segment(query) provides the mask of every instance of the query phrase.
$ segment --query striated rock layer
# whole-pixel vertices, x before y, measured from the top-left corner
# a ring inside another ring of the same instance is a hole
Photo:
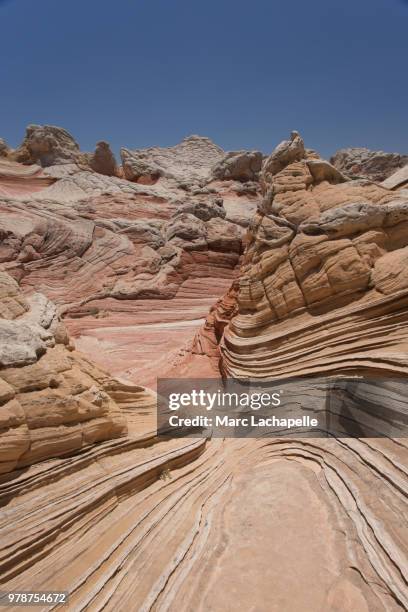
[[[81,343],[107,354],[110,370],[138,367],[148,379],[167,372],[180,376],[223,375],[267,379],[297,375],[362,373],[407,375],[407,281],[406,270],[408,203],[403,190],[393,191],[367,180],[351,181],[339,170],[306,149],[300,135],[295,132],[264,161],[260,175],[263,201],[252,184],[210,178],[209,184],[224,201],[223,207],[204,191],[174,202],[184,190],[173,177],[160,176],[155,184],[146,186],[70,168],[49,188],[59,197],[2,201],[3,263],[21,281],[27,296],[22,296],[13,280],[4,274],[0,315],[7,325],[25,329],[26,318],[48,300],[31,295],[35,286],[56,298]],[[394,612],[407,609],[407,441],[378,439],[162,440],[150,431],[153,397],[142,388],[111,380],[70,349],[57,318],[36,317],[35,333],[30,332],[33,364],[19,366],[19,377],[57,349],[68,355],[77,374],[65,381],[66,371],[40,376],[48,394],[59,390],[66,400],[74,394],[89,396],[91,387],[82,390],[84,370],[129,425],[116,440],[112,434],[79,447],[64,457],[49,453],[48,460],[0,476],[1,590],[65,590],[70,594],[70,610],[232,610]],[[191,337],[204,309],[217,294],[226,293],[212,308],[189,350],[176,351],[165,330]],[[251,219],[239,279],[234,269],[242,250],[235,231],[249,222],[235,204],[242,197],[258,210]],[[162,273],[178,287],[168,300],[136,293],[158,284]],[[1,357],[7,361],[0,375],[16,369],[10,359],[25,358],[26,336],[14,350],[6,344]],[[218,166],[242,168],[234,153]],[[183,264],[168,271],[172,247]],[[152,251],[161,257],[158,269],[151,266]],[[24,221],[17,231],[11,221],[13,214]],[[114,350],[110,345],[114,332],[120,336]],[[104,194],[101,182],[113,191]],[[187,269],[187,278],[174,281]],[[78,190],[88,194],[76,200]]]
[[[330,161],[336,168],[350,176],[364,177],[377,182],[383,181],[389,177],[395,172],[408,164],[408,155],[402,155],[398,153],[388,153],[381,151],[375,151],[365,148],[346,148],[336,152]]]
[[[306,152],[303,158],[288,164],[279,171],[269,173],[269,161],[264,167],[263,186],[265,194],[261,209],[253,219],[241,272],[237,300],[238,312],[231,322],[221,344],[224,371],[229,375],[240,377],[247,374],[262,378],[370,368],[378,372],[405,373],[408,363],[406,353],[408,335],[405,313],[408,294],[408,280],[406,262],[408,255],[408,201],[401,192],[393,192],[368,181],[347,181],[326,162],[308,159]]]
[[[397,377],[403,382],[408,374],[408,337],[406,256],[408,252],[407,200],[403,192],[393,192],[367,181],[344,181],[327,162],[310,160],[306,151],[292,159],[293,142],[299,137],[295,134],[290,141],[281,144],[264,166],[263,177],[264,201],[251,226],[240,279],[210,313],[193,346],[191,360],[205,356],[227,376],[268,380],[293,376],[348,373],[356,375]],[[297,528],[295,514],[305,530],[322,529],[321,534],[328,544],[331,535],[322,535],[327,526],[344,534],[345,540],[334,545],[337,570],[325,587],[323,577],[316,590],[305,568],[300,569],[299,581],[306,580],[298,600],[299,582],[290,581],[291,596],[280,595],[278,586],[286,581],[284,571],[268,609],[370,610],[405,610],[407,606],[407,522],[407,482],[408,443],[405,438],[395,439],[281,440],[247,443],[255,457],[266,448],[273,461],[265,472],[259,466],[251,486],[256,490],[258,477],[262,483],[258,490],[263,493],[277,481],[278,490],[270,507],[264,496],[261,508],[276,508],[276,496],[285,491],[284,526],[280,525],[267,549],[277,546],[280,568],[299,567],[303,547],[307,548],[306,558],[310,561],[317,546],[309,532],[303,544],[291,549],[290,541]],[[312,503],[309,499],[315,477],[320,489],[334,495],[319,502],[319,511],[334,512],[337,518],[322,518],[317,528],[307,513]],[[227,553],[227,571],[239,564],[240,552],[233,549]],[[330,573],[329,543],[321,554],[326,570]],[[267,540],[270,529],[262,530],[257,526],[260,542]],[[253,589],[243,609],[249,609],[256,596]],[[251,498],[249,493],[242,493],[241,508]],[[305,489],[302,480],[306,472],[311,479]],[[256,544],[248,539],[246,545],[253,551]],[[233,521],[241,514],[238,508],[233,513]],[[309,601],[313,593],[322,599]],[[348,551],[342,561],[343,544]]]
[[[0,473],[8,472],[45,459],[67,455],[101,441],[117,438],[127,434],[126,405],[130,403],[135,411],[145,412],[152,404],[151,398],[146,402],[142,396],[150,397],[147,391],[112,379],[108,374],[95,367],[82,355],[75,351],[68,337],[64,326],[58,317],[55,305],[41,294],[35,293],[26,298],[22,294],[16,282],[5,272],[0,273]],[[138,424],[139,433],[147,427],[148,419],[142,418]],[[153,422],[150,418],[149,427],[153,429]],[[124,398],[125,404],[122,411],[121,405]]]
[[[24,194],[32,194],[43,190],[55,182],[53,178],[44,174],[40,167],[35,165],[28,166],[24,166],[20,164],[0,157],[0,197],[7,197],[24,196]]]
[[[35,466],[0,485],[1,500],[7,504],[0,527],[7,552],[0,561],[3,588],[59,589],[69,590],[72,610],[122,609],[221,610],[239,609],[284,610],[398,611],[406,608],[405,558],[406,528],[401,512],[405,476],[403,449],[373,440],[347,440],[335,443],[326,440],[292,441],[271,440],[246,442],[239,440],[205,442],[201,440],[159,442],[145,438],[102,443],[63,461],[55,460]],[[10,530],[7,523],[12,519],[15,528]]]
[[[37,159],[45,168],[6,161],[0,165],[0,261],[26,292],[40,291],[57,304],[69,330],[78,340],[77,346],[102,366],[119,375],[125,375],[135,381],[154,379],[158,361],[167,367],[169,355],[172,360],[198,329],[210,307],[227,289],[236,272],[243,249],[244,234],[259,201],[259,182],[233,178],[214,178],[211,173],[215,160],[223,160],[224,152],[208,139],[192,137],[169,149],[148,149],[133,155],[165,168],[154,185],[146,185],[108,174],[114,173],[114,160],[106,143],[99,143],[94,162],[80,164],[78,144],[66,131],[48,126],[29,126],[22,148],[49,152]],[[237,169],[245,170],[245,160],[253,158],[241,151]],[[3,167],[7,168],[8,174],[1,173]]]

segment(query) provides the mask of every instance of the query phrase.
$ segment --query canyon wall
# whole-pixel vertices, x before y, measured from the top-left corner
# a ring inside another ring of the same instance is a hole
[[[407,609],[407,447],[406,438],[271,439],[165,439],[156,437],[154,384],[158,376],[255,378],[259,380],[318,375],[389,376],[403,382],[407,373],[408,207],[404,178],[395,174],[382,183],[366,178],[355,179],[309,150],[296,131],[266,158],[257,152],[225,152],[205,138],[191,137],[175,147],[122,152],[122,165],[111,174],[96,172],[62,131],[29,128],[22,154],[7,150],[0,176],[1,283],[0,296],[3,422],[0,486],[1,590],[64,590],[70,594],[70,610],[298,610],[395,612]],[[91,363],[89,358],[109,368],[109,374]]]

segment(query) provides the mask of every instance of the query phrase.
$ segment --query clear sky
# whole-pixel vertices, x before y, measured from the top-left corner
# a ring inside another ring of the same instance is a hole
[[[70,131],[84,150],[93,150],[96,140],[107,139],[117,153],[121,145],[133,148],[174,144],[191,133],[208,136],[226,149],[253,148],[268,152],[293,129],[300,130],[307,144],[327,156],[342,146],[361,146],[408,153],[408,1],[402,0],[193,0],[0,0],[0,135],[15,147],[22,139],[28,123],[60,125]]]

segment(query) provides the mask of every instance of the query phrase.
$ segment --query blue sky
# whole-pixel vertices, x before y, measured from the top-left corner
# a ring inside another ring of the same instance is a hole
[[[307,144],[327,156],[342,146],[361,146],[408,153],[408,35],[408,2],[401,0],[200,0],[0,0],[0,134],[14,147],[22,140],[27,123],[62,125],[74,135],[83,150],[93,150],[96,140],[107,139],[117,153],[120,146],[137,147],[174,144],[191,133],[209,136],[226,149],[255,148],[268,152],[293,129],[299,129]]]

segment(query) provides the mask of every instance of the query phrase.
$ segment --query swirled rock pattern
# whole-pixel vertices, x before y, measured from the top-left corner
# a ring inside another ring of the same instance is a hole
[[[158,360],[168,363],[167,354],[175,357],[199,326],[214,301],[226,291],[236,272],[242,251],[244,234],[259,200],[259,183],[234,180],[211,180],[210,172],[215,160],[224,155],[223,151],[208,139],[190,137],[175,147],[135,152],[136,157],[160,165],[163,171],[155,184],[147,185],[110,175],[120,173],[106,143],[100,144],[93,158],[87,158],[87,166],[78,158],[76,141],[64,130],[30,126],[23,146],[50,151],[55,156],[37,159],[46,167],[19,164],[5,159],[0,168],[0,259],[10,274],[17,279],[24,291],[38,290],[57,303],[70,331],[77,339],[78,346],[92,358],[118,375],[124,374],[136,382],[145,377],[151,379]],[[165,350],[160,350],[159,337]]]
[[[44,190],[55,182],[55,179],[45,174],[40,167],[36,165],[24,166],[18,163],[9,160],[0,156],[0,197],[9,197],[22,196],[25,194],[33,194]]]
[[[346,181],[326,163],[320,163],[319,175],[314,175],[306,150],[302,159],[290,159],[290,140],[272,154],[274,168],[263,175],[264,200],[252,224],[239,280],[211,311],[195,340],[188,361],[210,359],[214,372],[218,364],[225,376],[266,379],[305,375],[348,373],[405,378],[408,372],[408,336],[406,268],[408,201],[402,192],[394,192],[368,181]],[[352,439],[300,441],[271,441],[262,443],[274,458],[260,483],[250,485],[263,491],[275,481],[288,492],[284,516],[290,521],[289,506],[296,496],[288,482],[292,477],[297,492],[304,491],[301,481],[304,468],[335,496],[319,505],[347,521],[342,527],[353,562],[342,560],[341,543],[335,543],[337,562],[346,563],[329,586],[318,588],[320,602],[307,600],[313,588],[304,568],[299,571],[309,585],[297,599],[298,584],[291,582],[292,596],[280,599],[283,609],[366,610],[404,610],[407,606],[407,553],[406,522],[398,518],[407,512],[407,476],[408,444],[404,437],[398,439]],[[228,569],[239,565],[239,552],[233,549],[226,554]],[[281,555],[290,557],[290,544],[277,532],[275,541],[281,542]],[[301,501],[296,510],[303,525],[310,524]],[[253,604],[256,590],[252,589],[246,602],[247,610]],[[236,505],[248,503],[249,496],[243,495]],[[292,468],[295,455],[303,467]],[[266,608],[279,609],[274,598]],[[238,519],[238,508],[232,512],[231,521]],[[261,449],[253,442],[252,452],[256,455]],[[259,543],[266,537],[267,530],[261,533]],[[263,169],[272,167],[267,161]],[[335,522],[328,522],[336,531]],[[307,544],[313,548],[310,536]]]
[[[55,305],[41,294],[35,293],[25,298],[14,280],[4,272],[0,272],[0,386],[1,390],[0,425],[0,473],[5,473],[42,460],[66,455],[98,442],[126,435],[127,429],[126,420],[119,405],[107,391],[128,393],[128,401],[135,403],[136,392],[133,388],[112,380],[107,374],[96,368],[80,354],[73,350],[64,326],[58,317]]]
[[[159,440],[151,430],[154,394],[135,384],[111,379],[79,357],[47,321],[57,321],[55,308],[32,292],[39,288],[58,303],[81,348],[97,357],[103,352],[109,369],[152,384],[158,375],[254,377],[260,379],[306,375],[368,372],[404,377],[407,373],[407,334],[408,282],[406,272],[408,205],[403,189],[394,191],[368,180],[353,180],[306,148],[296,132],[264,161],[260,180],[241,183],[218,179],[202,186],[187,176],[186,185],[162,175],[149,186],[70,167],[49,170],[56,183],[31,197],[1,200],[2,264],[21,282],[25,296],[6,274],[0,286],[0,315],[11,342],[0,355],[10,388],[25,371],[24,386],[39,377],[30,371],[57,349],[70,357],[72,373],[40,370],[46,393],[83,394],[89,403],[91,387],[84,388],[83,370],[102,389],[127,423],[128,435],[92,440],[63,456],[49,453],[48,459],[0,476],[1,590],[67,590],[72,610],[247,610],[358,612],[401,612],[407,609],[407,440],[373,439]],[[190,344],[183,347],[212,303],[204,325]],[[238,276],[242,228],[247,227],[246,248]],[[32,364],[16,367],[12,360],[32,359]],[[45,392],[24,390],[19,395]]]
[[[317,161],[308,159],[307,154],[280,169],[274,159],[282,153],[278,150],[271,155],[275,170],[269,171],[270,162],[266,162],[263,175],[264,199],[260,210],[254,217],[241,273],[237,299],[238,313],[231,322],[222,344],[223,366],[227,374],[239,377],[246,374],[262,377],[335,371],[367,367],[382,371],[404,371],[408,364],[406,357],[407,327],[401,323],[406,307],[408,284],[405,261],[408,251],[408,201],[401,192],[393,192],[367,181],[346,181],[336,174],[329,164],[320,163],[319,174],[312,170]],[[283,150],[282,157],[286,164],[289,155]],[[388,332],[384,338],[384,325]]]

